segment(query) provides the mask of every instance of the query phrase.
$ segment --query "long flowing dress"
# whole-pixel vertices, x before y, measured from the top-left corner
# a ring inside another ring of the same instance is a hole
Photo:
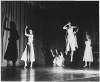
[[[19,36],[17,31],[14,27],[13,29],[11,28],[6,28],[7,31],[10,31],[10,36],[8,40],[9,40],[6,52],[5,51],[4,59],[10,61],[8,60],[12,61],[16,61],[18,57],[17,46],[17,42],[16,42],[19,38]]]
[[[86,46],[85,49],[83,58],[83,62],[84,61],[90,62],[88,61],[93,62],[93,59],[92,48],[90,45],[91,45],[91,41],[85,41]]]
[[[28,37],[28,43],[27,43],[30,47],[30,56],[31,56],[30,59],[31,62],[35,61],[35,57],[33,44],[33,35],[29,36]],[[26,44],[26,46],[25,49],[22,55],[21,60],[26,61],[27,61],[27,56],[28,54],[29,55],[28,53],[27,55],[27,48],[28,48]]]
[[[78,47],[77,42],[77,38],[75,34],[74,36],[73,29],[74,28],[70,28],[67,30],[68,36],[66,38],[66,51],[69,51],[71,47],[71,50],[75,51],[75,47],[79,48]]]

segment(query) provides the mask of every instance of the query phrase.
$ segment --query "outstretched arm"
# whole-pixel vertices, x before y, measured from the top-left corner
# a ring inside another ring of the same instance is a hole
[[[77,28],[77,26],[70,26],[73,28]]]
[[[5,18],[3,28],[5,30],[10,31],[10,28],[7,28],[6,25],[6,21],[9,19]]]

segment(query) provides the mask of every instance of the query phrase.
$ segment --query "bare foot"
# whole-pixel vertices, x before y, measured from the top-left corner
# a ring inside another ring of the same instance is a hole
[[[86,67],[87,67],[87,65],[83,66]]]

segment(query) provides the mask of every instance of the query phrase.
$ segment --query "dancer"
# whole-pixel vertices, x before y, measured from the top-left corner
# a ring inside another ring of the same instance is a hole
[[[64,62],[65,60],[61,51],[60,54],[58,58],[59,58],[57,62],[57,65],[60,66],[64,66]]]
[[[25,64],[24,68],[25,67],[27,66],[27,62],[31,62],[31,66],[30,66],[31,68],[34,60],[35,62],[35,58],[33,44],[33,35],[32,30],[29,30],[29,34],[27,34],[26,29],[29,27],[27,26],[26,25],[25,32],[25,36],[29,37],[28,38],[28,42],[22,56],[21,60],[24,60]]]
[[[66,29],[66,34],[65,38],[66,42],[66,48],[65,53],[67,56],[68,50],[69,52],[71,47],[71,52],[70,57],[71,55],[71,60],[70,60],[72,63],[73,59],[73,54],[75,50],[75,48],[78,48],[77,42],[77,38],[75,34],[78,32],[78,28],[75,32],[74,30],[73,32],[73,28],[77,28],[78,27],[73,26],[72,27],[70,22],[67,23],[69,24],[67,24],[62,28],[65,29]]]
[[[87,33],[86,31],[86,37],[85,46],[86,44],[85,49],[83,58],[83,62],[84,60],[85,62],[84,68],[85,67],[87,66],[87,62],[89,62],[89,67],[91,67],[91,62],[93,62],[93,56],[92,52],[91,41],[90,37]]]
[[[56,53],[54,54],[51,48],[52,57],[53,56],[54,57],[53,64],[53,66],[64,66],[64,60],[65,60],[63,56],[62,52],[61,52],[56,49]]]
[[[8,40],[9,40],[6,52],[4,58],[6,61],[7,59],[7,66],[9,66],[9,62],[12,61],[13,63],[13,65],[14,67],[17,60],[18,56],[17,47],[17,42],[16,42],[19,38],[18,32],[17,32],[15,23],[12,21],[10,21],[10,28],[7,28],[6,25],[6,21],[9,19],[5,18],[3,28],[5,30],[10,31],[10,36]]]

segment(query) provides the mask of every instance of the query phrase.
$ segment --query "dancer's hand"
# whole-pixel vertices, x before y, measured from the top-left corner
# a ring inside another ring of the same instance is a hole
[[[52,49],[49,51],[53,52]]]
[[[26,30],[28,28],[27,24],[26,26]]]
[[[62,28],[67,30],[67,26],[66,28],[67,25],[66,25]]]
[[[78,32],[79,28],[78,26],[76,32]]]

